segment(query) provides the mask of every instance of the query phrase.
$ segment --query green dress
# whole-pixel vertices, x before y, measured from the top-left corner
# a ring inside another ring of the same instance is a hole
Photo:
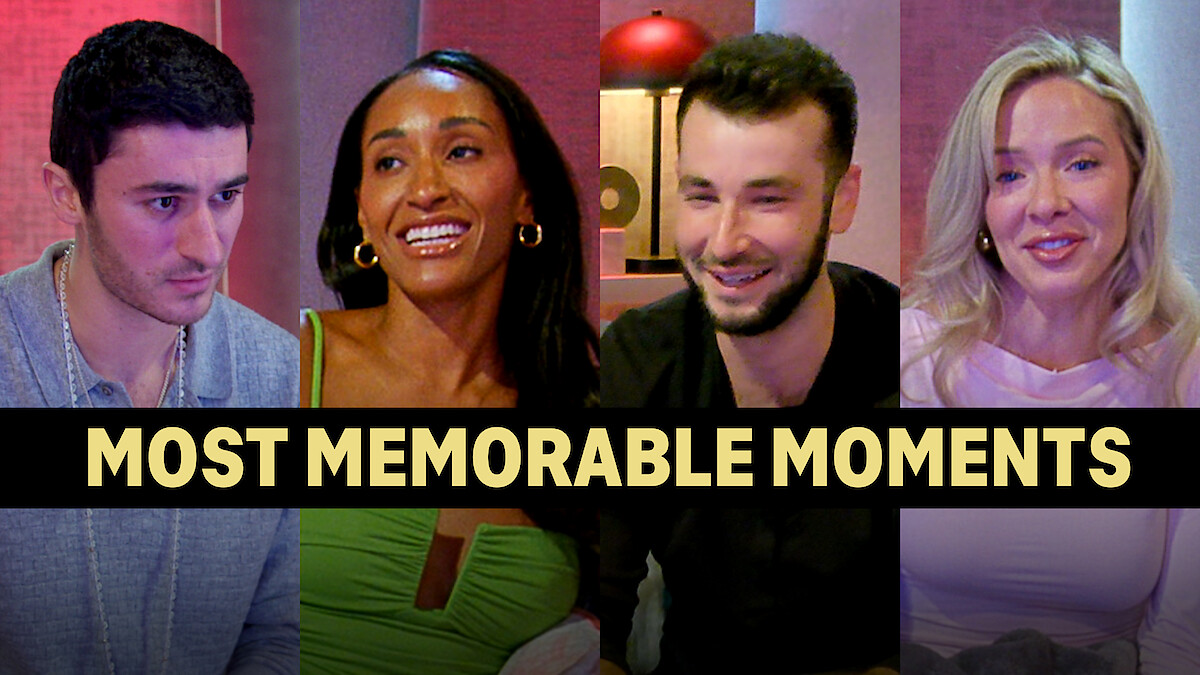
[[[464,675],[497,673],[516,648],[565,619],[572,608],[580,581],[575,542],[568,536],[534,527],[479,525],[444,609],[416,609],[416,594],[437,522],[438,509],[309,509],[302,512],[301,543],[301,664],[303,673],[396,673]]]

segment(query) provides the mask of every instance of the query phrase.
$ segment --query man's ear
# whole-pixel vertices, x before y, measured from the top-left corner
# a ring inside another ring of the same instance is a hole
[[[843,233],[849,228],[853,220],[857,207],[861,183],[861,169],[860,165],[851,164],[835,188],[832,200],[830,216],[830,230],[835,233]]]
[[[43,166],[43,181],[51,201],[52,207],[57,218],[64,223],[74,227],[82,223],[84,216],[84,210],[82,206],[80,196],[68,172],[62,167],[52,162],[45,162]]]

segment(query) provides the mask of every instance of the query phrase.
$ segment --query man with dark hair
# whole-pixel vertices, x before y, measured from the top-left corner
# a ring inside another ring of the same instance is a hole
[[[765,34],[740,37],[716,45],[692,67],[681,94],[678,117],[680,210],[676,244],[690,288],[647,307],[624,313],[608,328],[601,340],[601,400],[608,407],[745,407],[860,408],[897,403],[896,356],[898,293],[894,285],[862,269],[824,261],[829,235],[849,228],[857,202],[862,170],[851,163],[857,121],[854,83],[830,56],[800,38]],[[788,673],[894,672],[898,650],[897,517],[894,510],[770,508],[748,509],[687,508],[657,504],[650,508],[605,509],[601,513],[601,552],[598,609],[602,625],[602,673],[628,671],[626,648],[639,583],[647,574],[649,552],[661,567],[665,590],[645,601],[665,608],[656,675],[705,672]]]
[[[166,24],[137,21],[111,26],[89,40],[65,68],[55,94],[50,163],[44,164],[44,180],[57,216],[75,229],[75,240],[50,246],[37,263],[0,277],[0,405],[41,407],[294,406],[298,400],[298,342],[289,333],[215,292],[241,219],[252,111],[250,88],[232,61],[198,37]],[[87,509],[0,509],[0,673],[297,673],[299,646],[299,513],[278,509]]]
[[[601,401],[609,407],[848,407],[895,406],[898,401],[898,370],[890,339],[897,336],[899,296],[896,286],[863,269],[826,261],[829,235],[849,228],[858,202],[861,168],[850,163],[857,122],[855,85],[830,56],[800,38],[756,33],[716,45],[693,66],[682,90],[677,121],[679,143],[678,190],[682,202],[676,227],[677,249],[690,289],[622,315],[605,331],[601,343]]]
[[[50,246],[37,263],[0,277],[0,405],[38,407],[252,407],[297,405],[299,388],[298,342],[292,335],[216,292],[242,217],[253,109],[251,92],[243,76],[230,59],[196,35],[162,23],[135,21],[112,26],[88,39],[64,69],[55,93],[50,137],[51,161],[44,165],[43,178],[57,218],[75,229],[75,239]]]

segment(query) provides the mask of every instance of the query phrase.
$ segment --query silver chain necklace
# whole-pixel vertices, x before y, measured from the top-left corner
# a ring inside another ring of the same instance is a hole
[[[72,243],[63,255],[59,273],[57,294],[59,302],[64,353],[66,364],[69,394],[72,408],[76,408],[75,383],[77,372],[83,388],[83,370],[79,362],[78,351],[74,344],[67,307],[66,279],[72,253],[75,245]],[[186,353],[185,326],[179,325],[177,331],[174,357],[171,366],[167,369],[156,407],[163,406],[173,370],[177,375],[177,407],[184,408],[184,369]],[[89,391],[84,387],[84,394],[89,407],[94,407]]]
[[[115,675],[116,671],[109,631],[108,617],[103,598],[103,587],[101,581],[92,509],[87,507],[84,511],[84,518],[88,540],[88,565],[96,593],[98,613],[102,631],[101,636],[107,663],[109,675]],[[164,645],[160,673],[167,673],[171,642],[174,614],[174,608],[177,594],[181,521],[181,509],[175,507],[173,514],[171,547],[170,590],[166,621]]]

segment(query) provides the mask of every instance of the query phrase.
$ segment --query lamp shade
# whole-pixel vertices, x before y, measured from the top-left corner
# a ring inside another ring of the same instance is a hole
[[[713,44],[713,40],[699,25],[686,19],[662,16],[661,11],[655,10],[651,16],[630,20],[615,27],[602,36],[600,53],[601,71],[601,88],[630,88],[663,89],[680,84],[689,66]]]

